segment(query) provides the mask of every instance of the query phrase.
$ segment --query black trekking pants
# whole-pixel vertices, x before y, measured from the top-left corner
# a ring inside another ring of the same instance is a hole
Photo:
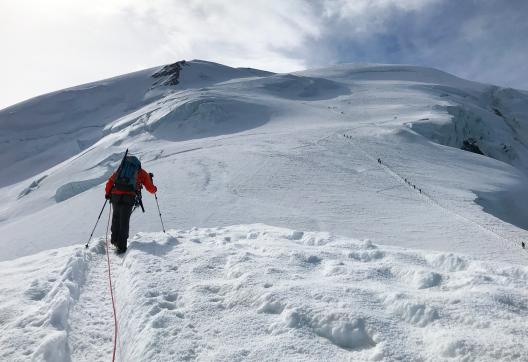
[[[113,194],[111,197],[111,201],[113,209],[111,232],[111,243],[121,250],[125,250],[127,246],[127,241],[129,234],[129,223],[135,197],[131,195],[119,195]]]

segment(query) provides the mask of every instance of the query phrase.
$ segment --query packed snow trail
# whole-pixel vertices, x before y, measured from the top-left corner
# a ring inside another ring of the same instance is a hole
[[[78,301],[73,307],[70,313],[69,320],[70,329],[69,338],[69,344],[71,347],[71,361],[96,361],[111,360],[113,341],[113,333],[114,327],[111,303],[111,299],[109,294],[107,270],[106,255],[102,253],[100,254],[94,254],[90,264],[88,273]],[[120,262],[118,258],[112,258],[114,270],[116,270]],[[116,274],[114,271],[114,279]]]

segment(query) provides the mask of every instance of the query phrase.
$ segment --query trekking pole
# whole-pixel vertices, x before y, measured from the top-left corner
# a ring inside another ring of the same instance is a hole
[[[164,226],[163,219],[162,221],[162,216],[159,205],[157,195],[158,194],[154,193],[157,206],[160,218],[160,219],[162,226],[163,232],[166,233]]]
[[[100,212],[94,227],[86,244],[85,247],[88,248],[88,245],[92,237],[98,223],[105,208],[108,201],[109,200],[105,200],[104,204]]]

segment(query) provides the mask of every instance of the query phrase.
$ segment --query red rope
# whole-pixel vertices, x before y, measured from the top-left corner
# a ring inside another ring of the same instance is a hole
[[[108,240],[108,234],[110,222],[112,211],[112,206],[110,203],[109,215],[106,232],[106,241],[105,243],[107,259],[108,269],[108,277],[109,281],[110,291],[112,302],[114,322],[114,340],[113,351],[112,362],[116,361],[115,360],[118,329],[116,313],[115,300],[113,292],[111,273]]]

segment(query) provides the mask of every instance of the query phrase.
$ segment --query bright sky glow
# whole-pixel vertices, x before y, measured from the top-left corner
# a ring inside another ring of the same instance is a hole
[[[217,0],[89,0],[5,0],[0,3],[0,41],[2,48],[0,71],[3,84],[0,90],[0,109],[37,95],[71,86],[185,59],[204,59],[232,66],[245,66],[280,72],[286,72],[347,62],[404,63],[435,67],[468,79],[528,90],[528,21],[528,2],[521,0],[504,1],[398,0],[367,1],[323,0],[314,1],[290,0],[223,1]]]

